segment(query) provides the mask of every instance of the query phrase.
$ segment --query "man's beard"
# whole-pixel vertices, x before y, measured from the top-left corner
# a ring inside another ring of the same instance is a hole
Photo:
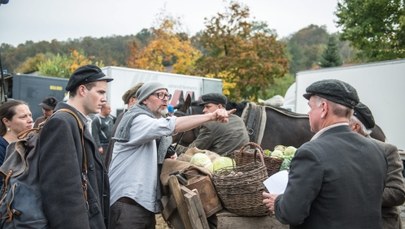
[[[167,108],[160,110],[160,113],[162,117],[166,117],[168,113],[169,113]]]

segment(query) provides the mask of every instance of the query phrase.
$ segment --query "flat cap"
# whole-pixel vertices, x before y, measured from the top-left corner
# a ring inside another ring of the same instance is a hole
[[[47,97],[43,100],[42,101],[39,105],[45,109],[48,110],[54,110],[54,109],[58,102],[56,98],[51,96],[52,97]]]
[[[355,106],[353,115],[368,129],[370,129],[374,128],[375,124],[375,121],[371,111],[366,105],[360,102]]]
[[[223,95],[218,93],[210,93],[202,95],[200,104],[198,105],[204,105],[210,103],[217,104],[221,104],[225,106],[227,102],[227,98]]]
[[[328,79],[326,80],[321,80],[313,83],[306,88],[306,92],[303,96],[309,100],[311,96],[316,95],[320,97],[324,98],[328,100],[345,106],[353,109],[359,102],[359,98],[356,89],[349,84],[345,82],[339,80],[333,79]]]
[[[124,104],[128,104],[129,102],[132,97],[136,97],[136,94],[139,89],[143,84],[142,82],[140,83],[139,83],[134,86],[125,92],[123,96],[122,95],[122,99],[124,103]]]
[[[113,78],[109,77],[104,74],[100,68],[94,65],[86,65],[80,67],[74,71],[69,80],[66,87],[66,91],[74,91],[79,85],[86,84],[91,82],[100,81],[105,81],[109,82],[113,80]]]

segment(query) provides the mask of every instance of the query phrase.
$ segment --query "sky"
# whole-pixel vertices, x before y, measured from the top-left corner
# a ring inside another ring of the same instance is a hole
[[[163,12],[168,15],[179,18],[183,26],[184,32],[193,35],[204,28],[204,18],[211,18],[220,12],[224,12],[227,5],[223,0],[147,0],[143,1],[135,0],[71,0],[67,1],[53,0],[9,0],[8,4],[0,5],[0,43],[6,43],[16,46],[27,41],[39,42],[43,40],[50,41],[54,39],[61,41],[89,36],[97,38],[118,35],[127,35],[136,34],[143,28],[157,27],[157,16]],[[238,0],[249,7],[251,19],[266,22],[270,28],[275,30],[279,38],[288,36],[311,24],[320,26],[324,25],[329,33],[338,31],[335,22],[337,18],[334,14],[338,0]]]

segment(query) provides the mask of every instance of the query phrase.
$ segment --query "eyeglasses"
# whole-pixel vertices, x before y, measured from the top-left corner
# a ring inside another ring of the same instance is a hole
[[[160,93],[156,93],[152,94],[155,95],[158,99],[162,100],[167,99],[165,100],[169,100],[173,97],[171,96],[173,95],[162,92],[158,92]]]

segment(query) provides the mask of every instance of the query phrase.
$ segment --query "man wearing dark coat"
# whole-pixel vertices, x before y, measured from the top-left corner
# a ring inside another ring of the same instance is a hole
[[[388,165],[386,181],[382,199],[382,209],[383,229],[401,229],[402,227],[400,212],[398,207],[404,203],[405,199],[405,182],[402,174],[403,166],[397,147],[391,144],[390,144],[376,140],[373,141],[383,146]],[[366,137],[370,138],[370,134],[375,125],[374,118],[370,109],[364,104],[360,102],[354,109],[354,113],[350,120],[350,125],[352,130]]]
[[[387,170],[387,162],[384,156],[384,149],[372,140],[364,137],[352,131],[349,126],[349,120],[353,113],[353,109],[359,101],[356,90],[350,85],[342,81],[329,79],[318,81],[310,85],[306,90],[305,98],[309,100],[308,104],[310,108],[309,115],[311,130],[316,133],[311,140],[299,147],[292,161],[288,177],[288,184],[283,194],[278,195],[264,192],[264,203],[280,222],[290,225],[290,228],[333,229],[349,229],[353,228],[382,229],[381,211],[382,197]]]
[[[66,89],[69,93],[69,100],[65,103],[59,103],[55,109],[56,113],[46,122],[39,137],[38,149],[39,157],[39,183],[43,207],[49,228],[83,228],[100,229],[105,228],[108,223],[109,201],[109,186],[107,172],[90,132],[90,126],[85,124],[89,121],[88,114],[99,112],[102,105],[106,103],[107,82],[112,81],[97,66],[87,65],[79,68],[73,73],[68,82]],[[68,109],[76,114],[84,127],[84,149],[82,145],[82,136],[75,116],[59,109]],[[87,171],[83,168],[87,166]]]

